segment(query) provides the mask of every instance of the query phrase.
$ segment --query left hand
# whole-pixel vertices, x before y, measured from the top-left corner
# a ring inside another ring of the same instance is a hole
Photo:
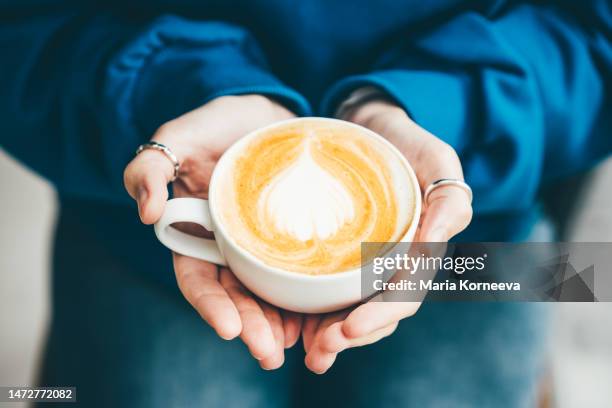
[[[393,333],[397,327],[400,320],[415,314],[420,306],[420,302],[369,302],[341,311],[326,315],[314,315],[307,317],[303,327],[303,340],[306,353],[305,363],[310,370],[319,374],[326,372],[333,364],[338,354],[345,349],[371,344]],[[457,155],[453,148],[412,121],[402,109],[387,101],[377,100],[365,104],[347,115],[346,119],[371,129],[393,143],[408,160],[415,171],[422,191],[431,183],[442,178],[464,179],[461,164]],[[472,217],[472,207],[466,192],[456,186],[444,186],[433,191],[427,203],[423,203],[423,211],[420,224],[415,240],[419,242],[445,242],[466,228]]]
[[[210,263],[173,252],[174,269],[178,286],[185,298],[220,337],[228,340],[239,336],[263,369],[277,369],[284,363],[284,349],[293,346],[298,339],[302,320],[301,315],[278,309],[256,297],[239,282],[230,269],[218,267]],[[222,154],[237,140],[253,130],[272,123],[294,117],[293,113],[277,102],[262,95],[238,95],[219,97],[162,125],[153,136],[153,140],[166,145],[175,153],[181,163],[181,172],[172,185],[175,197],[194,197],[207,199],[211,173]],[[154,224],[162,216],[168,196],[167,185],[173,177],[174,167],[168,159],[158,151],[149,149],[136,156],[127,167],[124,174],[125,186],[128,192],[138,202],[139,216],[144,224]],[[188,224],[178,227],[185,232],[210,238],[209,234]]]

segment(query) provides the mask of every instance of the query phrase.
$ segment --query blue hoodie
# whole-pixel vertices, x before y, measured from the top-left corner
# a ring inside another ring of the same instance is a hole
[[[55,184],[63,203],[73,211],[81,211],[92,229],[104,239],[113,231],[124,230],[122,237],[103,241],[105,245],[126,248],[142,237],[133,204],[122,187],[122,172],[139,144],[148,140],[159,125],[220,95],[262,93],[278,99],[298,115],[332,115],[337,106],[356,88],[371,85],[381,88],[424,127],[456,148],[462,160],[467,180],[474,190],[475,222],[464,234],[465,239],[498,240],[521,239],[532,221],[538,191],[545,183],[590,167],[612,151],[612,13],[609,1],[507,1],[443,0],[430,2],[412,0],[346,1],[216,0],[171,0],[119,2],[22,0],[0,2],[0,138],[3,148]],[[147,239],[143,249],[155,243]]]

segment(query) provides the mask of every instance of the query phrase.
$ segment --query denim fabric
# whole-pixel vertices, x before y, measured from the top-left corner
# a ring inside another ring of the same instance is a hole
[[[305,370],[301,344],[288,351],[285,364],[279,371],[262,371],[241,342],[221,340],[187,303],[176,289],[147,278],[147,271],[136,271],[114,256],[89,234],[76,217],[64,214],[59,222],[55,257],[53,285],[53,317],[40,380],[41,385],[68,385],[77,387],[78,406],[91,407],[292,407],[296,406],[459,407],[532,407],[543,362],[546,333],[547,305],[500,303],[426,303],[415,316],[404,321],[392,336],[374,345],[343,352],[329,372],[321,377]],[[536,240],[544,240],[549,229],[540,227]],[[172,274],[171,265],[166,272]]]

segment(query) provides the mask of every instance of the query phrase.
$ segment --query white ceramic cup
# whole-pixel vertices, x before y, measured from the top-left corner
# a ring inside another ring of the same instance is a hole
[[[231,146],[223,155],[214,169],[209,187],[209,200],[194,198],[176,198],[168,201],[161,219],[155,225],[155,232],[159,240],[167,247],[177,253],[229,267],[240,281],[255,294],[264,300],[283,309],[305,313],[321,313],[339,310],[358,302],[369,294],[361,291],[361,268],[336,273],[321,275],[312,275],[285,270],[270,266],[239,246],[222,224],[218,209],[219,202],[217,181],[219,176],[228,166],[232,166],[238,153],[254,139],[271,129],[293,121],[328,121],[335,125],[339,122],[344,126],[353,128],[387,145],[406,169],[407,183],[411,183],[414,193],[414,214],[409,228],[400,241],[411,242],[415,234],[421,210],[421,194],[416,176],[405,157],[390,143],[380,136],[370,130],[352,123],[329,118],[299,118],[279,122],[251,132]],[[180,232],[170,225],[179,222],[188,222],[195,223],[214,233],[214,240],[200,238]]]

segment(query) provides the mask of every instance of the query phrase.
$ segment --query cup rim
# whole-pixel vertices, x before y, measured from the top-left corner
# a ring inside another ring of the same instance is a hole
[[[414,238],[421,214],[422,199],[420,186],[415,172],[409,162],[394,145],[377,133],[367,128],[357,124],[339,119],[311,116],[288,119],[276,122],[254,130],[248,133],[229,147],[223,154],[214,169],[209,186],[209,208],[214,227],[214,234],[220,233],[227,244],[256,265],[263,268],[271,273],[294,279],[308,281],[317,280],[328,281],[351,277],[361,273],[362,266],[334,273],[315,275],[287,270],[268,264],[240,246],[228,232],[218,216],[216,206],[216,181],[223,170],[230,162],[232,154],[241,148],[262,133],[274,128],[295,122],[320,121],[332,122],[344,126],[352,127],[378,140],[388,147],[397,157],[404,166],[412,183],[412,187],[415,197],[414,202],[413,215],[410,226],[397,242],[406,242],[407,237]]]

